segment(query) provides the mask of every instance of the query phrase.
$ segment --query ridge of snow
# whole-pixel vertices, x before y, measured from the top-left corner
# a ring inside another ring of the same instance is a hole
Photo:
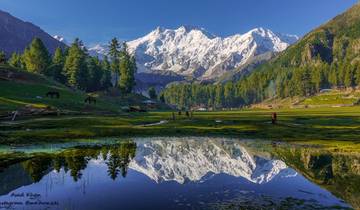
[[[187,140],[181,141],[165,141],[159,140],[138,144],[136,157],[130,162],[129,167],[130,168],[144,174],[156,182],[173,181],[183,184],[188,181],[196,182],[200,181],[210,174],[218,174],[222,173],[237,177],[242,177],[253,183],[262,184],[269,182],[278,176],[287,177],[294,176],[294,172],[287,167],[285,163],[279,160],[269,160],[259,157],[251,155],[244,147],[238,144],[234,143],[221,142],[209,139],[204,141]]]
[[[54,35],[53,38],[63,43],[68,46],[69,46],[69,44],[67,40],[62,36],[58,35]]]
[[[244,34],[237,34],[223,38],[214,35],[199,27],[191,26],[182,26],[176,29],[167,29],[160,26],[143,37],[127,42],[130,52],[136,56],[139,73],[144,72],[148,73],[161,71],[165,72],[170,71],[183,76],[191,76],[200,79],[213,79],[221,76],[228,71],[233,70],[249,62],[255,56],[270,52],[278,53],[284,50],[289,46],[297,41],[299,37],[292,35],[281,34],[275,33],[270,30],[261,27],[255,28]],[[89,49],[90,54],[99,55],[107,54],[107,49],[106,45],[98,45]]]

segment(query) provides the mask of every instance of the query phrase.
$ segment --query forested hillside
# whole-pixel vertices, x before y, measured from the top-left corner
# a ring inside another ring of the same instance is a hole
[[[166,89],[163,93],[168,103],[176,104],[180,107],[185,108],[191,106],[199,106],[203,105],[217,108],[232,107],[256,103],[273,97],[283,98],[295,96],[303,96],[307,97],[317,93],[324,88],[354,88],[360,85],[360,3],[356,5],[344,13],[336,17],[332,20],[309,33],[294,45],[290,47],[278,56],[269,62],[261,66],[248,76],[235,83],[230,83],[215,86],[211,85],[203,86],[191,84],[185,84],[172,86]]]
[[[117,39],[113,39],[110,43],[110,48],[109,59],[105,56],[103,60],[100,60],[96,57],[91,57],[88,53],[81,40],[77,39],[71,44],[69,48],[63,49],[59,47],[55,51],[54,55],[50,54],[46,47],[40,38],[34,38],[30,45],[26,48],[22,54],[14,52],[8,60],[4,52],[0,52],[0,64],[7,65],[15,68],[42,75],[55,80],[63,84],[73,88],[88,92],[101,91],[106,91],[110,88],[119,89],[123,95],[131,93],[135,85],[136,62],[134,57],[129,54],[125,43],[121,46]]]

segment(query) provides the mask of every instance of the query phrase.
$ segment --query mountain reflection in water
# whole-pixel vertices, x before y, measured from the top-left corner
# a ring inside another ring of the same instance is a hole
[[[306,147],[297,147],[283,144],[279,145],[268,143],[252,145],[242,140],[189,137],[187,138],[157,138],[125,140],[106,145],[98,145],[77,146],[49,153],[26,154],[23,161],[17,161],[11,156],[22,157],[17,153],[5,155],[0,159],[0,208],[21,209],[109,209],[168,209],[312,209],[316,208],[335,209],[359,208],[360,159],[359,155],[333,154],[320,148]]]

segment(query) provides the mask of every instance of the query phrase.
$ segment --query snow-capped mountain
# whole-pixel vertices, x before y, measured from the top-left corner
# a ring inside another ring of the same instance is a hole
[[[68,41],[63,37],[59,35],[54,35],[53,38],[59,41],[68,46],[70,45]]]
[[[237,177],[242,177],[254,183],[260,184],[267,183],[277,176],[295,176],[296,172],[288,168],[285,163],[279,160],[269,160],[250,154],[244,147],[237,143],[211,139],[199,140],[192,140],[184,139],[177,141],[156,140],[142,143],[138,143],[136,156],[131,162],[129,166],[130,168],[146,175],[153,180],[157,182],[168,181],[175,181],[182,184],[188,181],[196,182],[200,181],[208,175],[222,173]]]
[[[135,54],[137,59],[139,72],[164,71],[171,71],[184,76],[191,76],[202,79],[211,79],[220,77],[226,72],[233,70],[245,64],[251,59],[256,56],[270,52],[280,52],[298,40],[298,36],[277,34],[268,29],[258,28],[252,30],[242,35],[238,34],[225,38],[218,37],[206,31],[202,28],[183,26],[174,30],[161,28],[159,27],[144,37],[128,42],[129,50]]]
[[[106,54],[107,56],[108,52],[108,45],[104,44],[96,44],[96,45],[89,47],[88,51],[91,56],[98,57],[101,59],[103,59]]]
[[[174,30],[159,27],[145,36],[135,40],[127,42],[129,49],[136,56],[139,73],[153,73],[157,74],[170,71],[183,76],[190,76],[202,80],[218,78],[225,73],[245,65],[249,65],[254,58],[269,53],[275,53],[283,51],[290,45],[296,42],[299,38],[294,35],[287,35],[275,33],[268,29],[260,28],[256,28],[244,34],[237,34],[229,37],[223,38],[213,35],[202,28],[186,26],[182,26]],[[89,48],[89,53],[100,57],[108,52],[106,45],[100,44],[93,47]]]

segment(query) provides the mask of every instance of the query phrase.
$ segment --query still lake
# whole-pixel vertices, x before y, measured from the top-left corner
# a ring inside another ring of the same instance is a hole
[[[143,138],[117,139],[21,147],[0,147],[1,158],[0,163],[0,209],[84,209],[88,210],[137,209],[296,209],[360,209],[360,154],[327,149],[326,147],[298,145],[275,142],[242,140],[226,138],[208,138],[202,137],[170,138],[160,137],[158,138]]]

